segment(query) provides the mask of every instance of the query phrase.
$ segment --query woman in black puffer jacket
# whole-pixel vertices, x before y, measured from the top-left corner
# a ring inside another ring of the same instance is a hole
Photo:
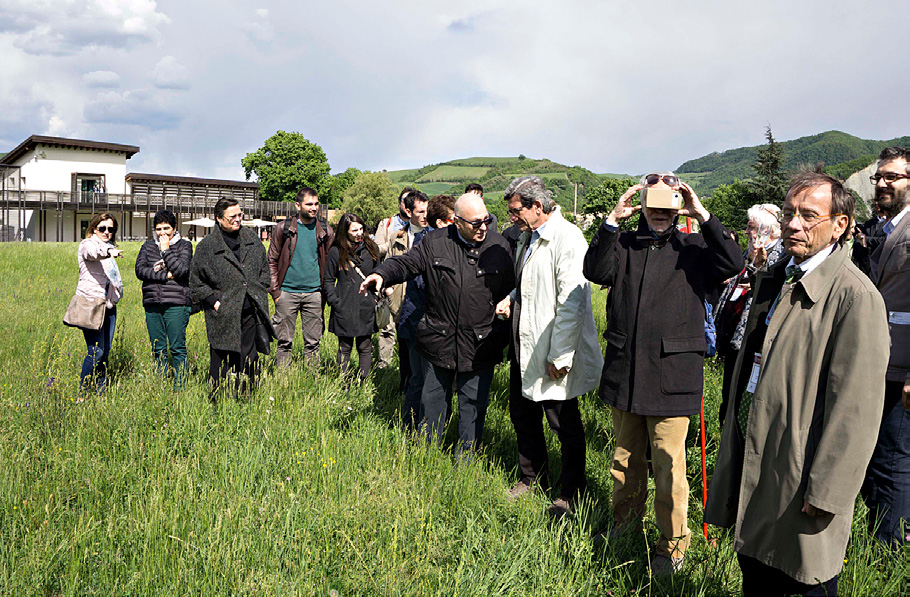
[[[187,370],[186,330],[191,312],[191,300],[188,286],[190,266],[193,250],[192,245],[188,240],[182,239],[176,229],[177,224],[175,215],[167,210],[161,210],[154,215],[154,236],[143,244],[136,261],[135,272],[138,279],[142,281],[143,303],[146,315],[146,321],[154,357],[160,370],[165,374],[168,369],[168,350],[175,370],[174,390],[181,390],[185,382]]]
[[[372,358],[372,334],[377,332],[375,312],[376,298],[359,293],[360,284],[373,270],[379,258],[379,250],[375,242],[364,233],[364,220],[355,214],[345,213],[339,221],[333,243],[328,253],[323,285],[327,302],[331,308],[328,329],[338,337],[337,361],[343,374],[347,373],[352,349],[355,345],[358,352],[360,379],[364,380],[369,374]]]

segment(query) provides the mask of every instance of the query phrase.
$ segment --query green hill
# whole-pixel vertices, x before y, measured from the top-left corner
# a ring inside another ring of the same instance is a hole
[[[785,151],[785,168],[791,171],[805,164],[813,165],[819,162],[826,164],[826,171],[843,179],[871,163],[883,148],[894,145],[903,146],[910,144],[910,137],[901,137],[884,141],[863,139],[838,131],[830,131],[779,143]],[[712,153],[684,163],[677,168],[677,172],[692,183],[697,192],[706,193],[723,184],[728,184],[738,179],[745,180],[755,174],[751,167],[755,159],[756,151],[760,146],[753,146]]]

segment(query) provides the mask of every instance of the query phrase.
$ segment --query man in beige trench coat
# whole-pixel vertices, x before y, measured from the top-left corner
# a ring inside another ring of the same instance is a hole
[[[782,211],[782,237],[789,259],[783,259],[756,279],[754,300],[731,386],[721,445],[709,492],[705,522],[725,527],[735,526],[734,545],[743,574],[744,595],[835,595],[838,575],[842,568],[857,495],[876,440],[883,404],[884,376],[889,354],[887,318],[883,299],[870,280],[853,265],[843,239],[854,214],[854,199],[836,179],[815,172],[795,176]]]

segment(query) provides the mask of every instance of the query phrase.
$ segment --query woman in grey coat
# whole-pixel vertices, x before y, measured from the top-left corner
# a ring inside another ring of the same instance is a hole
[[[193,302],[200,305],[204,311],[211,358],[209,373],[213,383],[211,398],[214,402],[221,383],[230,373],[235,375],[234,394],[254,390],[258,360],[256,336],[258,326],[268,326],[267,290],[270,284],[270,276],[265,249],[255,233],[241,226],[242,212],[237,200],[222,197],[215,205],[216,226],[197,246],[190,270],[190,291]]]
[[[328,330],[338,336],[337,362],[343,374],[348,372],[351,350],[356,343],[359,360],[360,379],[364,380],[369,374],[372,357],[372,336],[377,330],[375,311],[376,299],[371,295],[363,295],[359,293],[360,284],[373,270],[379,259],[379,250],[374,241],[364,234],[364,220],[355,214],[345,213],[339,221],[334,240],[327,257],[325,277],[323,284],[326,299],[331,308]]]

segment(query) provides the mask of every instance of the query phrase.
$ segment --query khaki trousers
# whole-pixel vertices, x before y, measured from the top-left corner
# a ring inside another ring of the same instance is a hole
[[[656,522],[661,535],[656,548],[657,555],[682,558],[689,544],[690,534],[687,524],[687,512],[689,488],[686,476],[686,457],[685,442],[690,418],[684,416],[670,417],[643,416],[611,408],[616,445],[611,468],[613,484],[612,502],[617,525],[633,523],[643,520],[646,505],[648,472],[647,449],[650,444],[652,465],[655,479],[655,494],[654,505]]]
[[[304,352],[305,360],[308,366],[319,366],[319,349],[324,327],[323,310],[321,292],[301,293],[282,291],[275,303],[275,313],[272,320],[277,337],[276,360],[278,367],[290,367],[296,323],[299,315],[304,343]]]

